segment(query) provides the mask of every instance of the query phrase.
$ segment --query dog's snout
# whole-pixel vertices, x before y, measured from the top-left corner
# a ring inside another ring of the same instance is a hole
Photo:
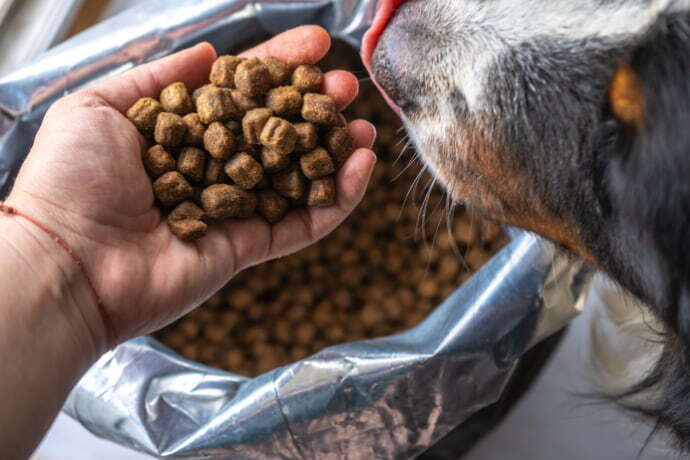
[[[410,24],[405,17],[405,5],[397,13],[382,35],[372,57],[372,71],[377,82],[391,100],[406,113],[415,109],[419,102],[415,95],[420,95],[419,66],[421,61],[419,51],[415,49],[418,42],[417,38],[410,28]]]

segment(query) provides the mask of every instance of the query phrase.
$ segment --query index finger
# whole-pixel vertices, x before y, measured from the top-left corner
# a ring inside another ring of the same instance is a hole
[[[296,67],[301,64],[314,64],[323,58],[327,53],[331,45],[331,40],[329,34],[322,27],[311,25],[294,28],[282,33],[240,54],[243,57],[252,57],[265,58],[271,56],[275,57],[283,61],[291,67]]]

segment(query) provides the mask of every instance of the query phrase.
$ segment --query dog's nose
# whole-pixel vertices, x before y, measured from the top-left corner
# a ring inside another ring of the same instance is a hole
[[[415,30],[420,26],[414,23],[410,24],[405,14],[405,5],[403,5],[392,19],[381,36],[372,57],[372,70],[375,80],[393,103],[406,113],[414,109],[416,105],[415,89],[419,89],[418,73],[421,57],[415,48],[418,41]]]

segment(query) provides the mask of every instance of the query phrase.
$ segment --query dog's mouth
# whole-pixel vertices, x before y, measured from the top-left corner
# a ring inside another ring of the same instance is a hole
[[[377,12],[374,21],[372,25],[365,35],[363,39],[361,54],[363,62],[373,81],[387,102],[399,116],[403,110],[393,101],[377,81],[372,70],[372,58],[379,40],[397,8],[407,0],[379,0],[377,7]]]

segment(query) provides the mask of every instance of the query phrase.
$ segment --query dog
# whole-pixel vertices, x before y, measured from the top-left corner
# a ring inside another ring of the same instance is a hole
[[[496,220],[540,234],[593,264],[647,305],[662,326],[663,353],[654,368],[628,390],[612,398],[655,420],[655,426],[669,431],[682,451],[690,451],[690,226],[690,0],[380,0],[374,24],[365,37],[361,55],[374,80],[403,121],[413,145],[452,198]],[[629,404],[630,397],[649,392],[645,403]]]

